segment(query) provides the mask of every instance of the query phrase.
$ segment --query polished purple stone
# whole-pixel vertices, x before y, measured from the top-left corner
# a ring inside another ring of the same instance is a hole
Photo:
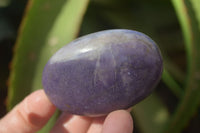
[[[87,35],[75,40],[62,48],[52,56],[46,65],[43,72],[43,86],[47,95],[51,102],[57,106],[60,110],[74,114],[90,116],[97,116],[107,114],[112,111],[120,109],[126,109],[136,104],[150,94],[153,90],[153,89],[160,79],[162,72],[163,63],[160,51],[154,41],[142,33],[136,31],[119,29],[120,30],[111,30],[103,31]]]

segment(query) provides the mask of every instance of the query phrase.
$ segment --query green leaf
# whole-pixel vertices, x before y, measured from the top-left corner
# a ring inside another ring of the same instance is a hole
[[[141,133],[160,133],[165,125],[169,118],[169,114],[165,106],[161,103],[159,99],[156,95],[157,94],[152,94],[140,103],[133,107],[133,118],[136,122],[135,121],[136,126],[140,129]]]
[[[165,132],[170,133],[168,132],[178,133],[182,131],[184,127],[188,124],[191,118],[197,110],[198,107],[200,102],[200,44],[200,7],[199,0],[172,0],[175,9],[180,22],[184,37],[187,54],[188,69],[187,74],[185,89],[185,94],[184,94],[182,99],[174,115],[166,128]]]
[[[63,0],[56,1],[52,0],[31,0],[28,4],[27,12],[22,24],[16,44],[14,56],[12,63],[12,68],[10,78],[8,103],[8,107],[11,108],[24,98],[28,94],[33,91],[38,89],[42,89],[41,79],[43,69],[49,58],[60,48],[64,45],[71,41],[77,36],[81,22],[83,16],[87,6],[89,0],[67,0],[69,1]]]
[[[43,88],[41,82],[43,69],[49,58],[59,49],[64,45],[75,39],[79,31],[80,25],[88,4],[90,0],[30,0],[27,6],[26,14],[21,25],[19,33],[14,51],[14,57],[12,63],[12,67],[10,77],[8,100],[8,109],[11,109],[18,103],[27,95],[31,92]]]

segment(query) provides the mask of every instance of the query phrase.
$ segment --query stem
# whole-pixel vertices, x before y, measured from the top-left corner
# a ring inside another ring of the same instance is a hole
[[[170,132],[177,133],[181,132],[186,125],[197,110],[200,100],[200,45],[199,47],[200,42],[199,35],[200,37],[200,32],[197,26],[198,24],[195,14],[195,13],[192,7],[192,1],[182,0],[172,0],[175,9],[180,22],[183,33],[183,35],[185,39],[185,43],[186,47],[188,67],[186,84],[185,87],[185,92],[181,101],[168,126],[167,130],[164,131],[168,133]]]
[[[183,95],[183,90],[179,85],[173,78],[170,74],[166,69],[167,68],[165,68],[162,75],[162,79],[164,82],[171,90],[176,96],[177,98],[181,99]]]

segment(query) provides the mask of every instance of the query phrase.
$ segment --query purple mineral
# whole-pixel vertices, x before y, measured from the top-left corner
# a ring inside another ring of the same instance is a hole
[[[161,78],[163,63],[160,51],[154,41],[144,34],[136,31],[120,29],[108,30],[91,34],[78,38],[62,48],[53,55],[44,68],[42,81],[45,92],[52,103],[58,108],[63,111],[78,115],[95,116],[105,115],[112,111],[120,109],[126,109],[136,104],[151,94],[151,93]]]

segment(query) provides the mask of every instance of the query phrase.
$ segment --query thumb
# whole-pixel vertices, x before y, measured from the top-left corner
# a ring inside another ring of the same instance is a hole
[[[129,112],[125,110],[116,110],[118,111],[114,111],[109,114],[106,118],[104,124],[103,123],[102,133],[132,133],[133,131],[133,121],[131,116]]]
[[[43,90],[39,90],[34,92],[28,96],[12,110],[5,116],[0,121],[0,132],[5,133],[14,133],[12,132],[19,133],[33,133],[37,131],[43,127],[48,121],[55,111],[56,108],[55,107],[48,99],[45,94]]]

